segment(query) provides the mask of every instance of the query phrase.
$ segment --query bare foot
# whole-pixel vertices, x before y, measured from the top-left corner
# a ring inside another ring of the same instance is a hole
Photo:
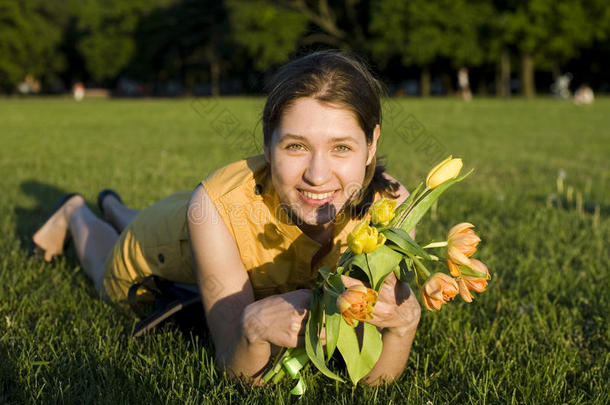
[[[63,204],[60,209],[55,212],[38,230],[33,236],[34,243],[39,247],[44,250],[44,260],[50,262],[54,256],[62,254],[65,243],[68,237],[68,221],[74,209],[86,203],[81,195],[75,195]]]

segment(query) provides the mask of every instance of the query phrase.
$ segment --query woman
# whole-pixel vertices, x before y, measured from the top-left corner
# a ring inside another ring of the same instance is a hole
[[[235,376],[249,376],[257,383],[270,359],[272,348],[302,346],[306,319],[317,269],[323,265],[334,267],[346,244],[347,235],[362,218],[373,201],[382,197],[403,201],[409,194],[375,162],[381,121],[380,86],[364,65],[352,57],[337,51],[325,51],[312,54],[291,62],[279,70],[271,83],[263,114],[264,154],[227,165],[207,177],[194,191],[175,194],[156,203],[140,213],[125,206],[114,192],[102,192],[98,200],[105,219],[101,221],[87,208],[80,194],[69,197],[32,238],[37,246],[45,251],[45,260],[61,253],[68,234],[73,239],[78,257],[100,294],[115,301],[125,300],[129,286],[143,277],[153,274],[177,282],[198,283],[208,325],[215,347],[217,366]],[[409,287],[391,274],[382,288],[371,323],[382,329],[384,346],[380,359],[365,379],[371,385],[398,377],[404,369],[419,318],[420,308]],[[346,286],[361,282],[345,276]]]

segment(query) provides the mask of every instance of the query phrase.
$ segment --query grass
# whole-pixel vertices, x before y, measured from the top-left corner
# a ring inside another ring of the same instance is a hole
[[[610,248],[610,165],[610,100],[601,98],[590,108],[548,100],[476,100],[468,104],[449,99],[391,100],[387,103],[381,146],[391,174],[413,188],[439,158],[449,154],[462,157],[467,167],[476,167],[474,175],[447,193],[440,201],[434,220],[427,216],[418,228],[418,241],[440,240],[451,225],[464,221],[472,222],[483,239],[477,257],[487,263],[493,275],[488,290],[469,305],[456,300],[437,313],[424,312],[406,371],[398,382],[377,388],[341,386],[310,370],[305,373],[308,390],[301,403],[394,403],[435,404],[538,403],[610,403]],[[0,168],[2,188],[0,199],[0,396],[0,403],[297,403],[288,393],[291,382],[254,389],[232,382],[214,370],[210,344],[172,328],[163,328],[137,343],[128,338],[137,318],[99,299],[71,253],[51,266],[27,257],[28,239],[64,191],[81,191],[96,211],[95,196],[102,187],[116,188],[130,206],[141,208],[174,191],[191,189],[214,168],[259,151],[261,99],[181,100],[88,100],[79,104],[67,99],[0,99]],[[559,169],[566,171],[565,191],[558,196],[556,182]]]

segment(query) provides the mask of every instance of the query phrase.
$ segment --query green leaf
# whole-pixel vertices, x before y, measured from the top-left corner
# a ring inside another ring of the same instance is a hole
[[[384,245],[382,245],[374,251],[372,253],[366,254],[370,275],[370,282],[373,289],[379,291],[383,282],[388,274],[390,274],[403,258],[403,255]]]
[[[340,332],[338,344],[338,348],[344,359],[350,379],[355,386],[360,379],[367,375],[374,366],[378,360],[382,350],[382,339],[381,335],[375,326],[365,322],[362,323],[364,329],[362,345],[362,350],[361,352],[355,329],[347,324],[343,320],[340,324]]]
[[[411,264],[408,264],[407,260],[411,260],[412,259],[406,258],[402,258],[404,259],[400,261],[399,266],[397,278],[401,281],[405,283],[409,283],[413,280],[414,276],[414,270],[410,267],[414,265],[411,261]]]
[[[488,275],[465,266],[460,266],[460,271],[462,275],[471,277],[487,279]]]
[[[327,359],[330,360],[336,347],[339,334],[339,324],[342,318],[336,306],[336,298],[332,293],[325,292],[324,298],[325,320],[326,347]]]
[[[405,230],[398,228],[390,228],[382,232],[390,243],[392,243],[390,247],[396,250],[406,254],[416,255],[421,257],[427,260],[432,260],[429,254],[413,240],[410,236]]]
[[[355,254],[352,250],[348,248],[342,255],[339,260],[338,263],[338,267],[348,267],[350,262],[350,261]]]
[[[324,351],[319,336],[320,330],[322,325],[323,305],[323,297],[322,292],[318,289],[316,289],[312,298],[308,320],[306,324],[305,341],[306,352],[314,365],[325,375],[330,378],[343,382],[344,380],[329,369],[326,365],[324,355]]]
[[[471,174],[474,169],[471,169],[468,173],[458,178],[449,181],[441,185],[434,189],[426,196],[416,204],[407,217],[404,223],[399,227],[408,233],[412,230],[439,197],[445,191],[451,186],[461,181]]]
[[[358,254],[353,257],[350,266],[350,271],[353,271],[353,268],[356,267],[360,269],[367,276],[368,280],[360,280],[363,281],[367,281],[372,284],[372,277],[371,272],[369,268],[369,264],[366,257],[366,254]]]
[[[341,278],[341,275],[337,273],[331,273],[326,280],[327,284],[337,293],[339,294],[345,291],[345,287]]]

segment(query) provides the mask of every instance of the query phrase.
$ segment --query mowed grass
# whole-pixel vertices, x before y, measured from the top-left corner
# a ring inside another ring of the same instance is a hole
[[[441,240],[450,226],[463,221],[472,222],[483,240],[476,257],[488,264],[492,277],[487,291],[469,305],[458,298],[437,313],[424,311],[405,373],[397,382],[377,388],[337,384],[309,368],[305,373],[308,392],[299,400],[287,394],[293,382],[257,388],[234,383],[214,370],[211,344],[168,326],[135,343],[129,336],[137,319],[133,315],[97,298],[71,251],[53,266],[27,257],[29,238],[64,192],[79,191],[97,213],[94,199],[101,188],[111,187],[119,191],[127,204],[139,209],[175,191],[193,189],[212,169],[260,151],[260,114],[263,98],[210,100],[87,100],[79,104],[68,99],[0,99],[0,172],[2,184],[0,212],[0,403],[252,403],[343,403],[484,404],[488,403],[565,404],[610,402],[610,218],[610,99],[600,99],[590,108],[549,100],[476,100],[468,104],[450,99],[388,100],[380,148],[391,174],[412,189],[440,157],[450,154],[464,158],[466,168],[475,167],[475,173],[443,196],[433,217],[426,216],[418,228],[418,241]],[[559,170],[566,172],[562,199],[554,198]]]

